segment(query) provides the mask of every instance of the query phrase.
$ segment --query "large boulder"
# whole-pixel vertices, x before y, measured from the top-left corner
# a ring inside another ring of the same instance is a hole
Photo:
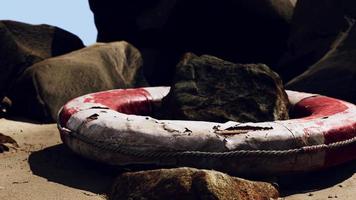
[[[255,182],[229,176],[225,174],[215,171],[201,170],[190,168],[178,168],[176,169],[165,169],[128,173],[121,175],[116,181],[114,185],[110,196],[110,200],[142,199],[165,199],[176,200],[180,199],[191,200],[199,199],[204,200],[226,200],[271,199],[277,199],[280,193],[271,184],[262,182]]]
[[[355,20],[349,19],[349,29],[340,35],[334,44],[332,49],[318,62],[310,67],[302,74],[288,82],[286,86],[289,89],[308,92],[317,93],[346,100],[351,102],[356,103],[356,27]]]
[[[288,49],[286,53],[282,58],[276,70],[278,71],[284,81],[288,81],[301,74],[311,66],[320,60],[328,52],[333,48],[333,45],[343,32],[347,31],[349,25],[347,17],[356,17],[356,1],[350,0],[298,0],[296,6],[292,23],[291,32],[288,43]]]
[[[169,94],[163,101],[162,112],[168,112],[163,116],[168,116],[177,119],[193,120],[214,121],[225,122],[230,120],[233,121],[247,122],[270,121],[288,119],[288,112],[289,102],[281,80],[278,75],[271,70],[264,64],[236,64],[211,56],[206,55],[199,57],[188,52],[177,66],[174,83]]]
[[[9,96],[13,101],[13,106],[15,114],[24,115],[33,118],[48,121],[56,120],[58,110],[70,99],[89,93],[118,88],[127,88],[145,85],[145,81],[143,77],[141,68],[142,60],[140,52],[134,47],[126,42],[115,42],[106,44],[96,44],[68,54],[48,59],[38,63],[26,69],[22,76],[18,79]]]
[[[289,23],[291,19],[294,7],[290,1],[282,0],[180,0],[167,1],[163,0],[144,1],[134,0],[127,1],[119,0],[110,0],[106,1],[88,0],[95,17],[95,23],[98,30],[98,41],[109,42],[107,41],[125,40],[131,42],[142,51],[145,63],[145,72],[150,82],[155,85],[170,84],[174,71],[174,67],[183,53],[189,51],[195,52],[199,54],[211,54],[225,59],[243,63],[266,63],[272,66],[276,63],[285,48],[289,30]]]
[[[84,47],[82,41],[75,35],[57,27],[46,25],[32,25],[19,22],[3,20],[5,21],[0,21],[0,93],[0,100],[6,94],[14,80],[28,67],[47,58],[64,54]]]

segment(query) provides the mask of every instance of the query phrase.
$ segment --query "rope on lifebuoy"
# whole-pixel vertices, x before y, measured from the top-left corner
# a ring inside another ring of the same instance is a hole
[[[253,157],[279,157],[314,152],[325,151],[340,148],[346,147],[351,145],[356,144],[356,137],[341,141],[328,144],[321,144],[317,145],[305,146],[300,148],[284,150],[238,150],[223,152],[214,152],[192,151],[177,151],[173,152],[163,151],[142,151],[132,148],[126,147],[122,145],[118,142],[114,143],[114,142],[94,140],[85,136],[72,131],[68,129],[62,127],[58,123],[58,128],[62,131],[67,133],[71,136],[94,147],[104,151],[121,154],[127,156],[131,156],[139,158],[161,159],[172,158],[188,157],[211,158],[230,158]]]

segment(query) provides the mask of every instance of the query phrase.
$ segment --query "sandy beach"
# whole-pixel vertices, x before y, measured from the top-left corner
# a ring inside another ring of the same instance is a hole
[[[96,163],[85,160],[73,154],[61,144],[58,132],[55,124],[45,125],[6,120],[2,119],[0,122],[0,132],[12,137],[19,143],[20,149],[12,149],[8,152],[0,154],[0,199],[15,200],[59,199],[57,200],[68,199],[89,200],[105,199],[104,195],[111,184],[112,180],[116,175],[108,174],[104,167]]]
[[[84,159],[74,154],[61,143],[57,129],[55,124],[39,124],[12,120],[0,119],[0,133],[10,136],[16,140],[20,147],[16,149],[10,148],[9,152],[0,154],[0,199],[13,200],[38,200],[42,199],[51,200],[65,200],[69,199],[86,200],[95,200],[106,199],[106,195],[110,190],[111,185],[115,177],[124,170],[116,168]],[[321,172],[280,178],[281,199],[292,200],[308,199],[309,200],[336,199],[349,200],[354,199],[354,195],[356,191],[356,162],[352,162],[341,166]]]

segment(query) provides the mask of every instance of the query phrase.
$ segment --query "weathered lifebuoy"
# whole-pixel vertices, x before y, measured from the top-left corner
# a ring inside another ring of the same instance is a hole
[[[340,164],[356,158],[356,106],[340,100],[319,95],[287,91],[292,107],[292,114],[298,117],[290,120],[255,123],[245,123],[233,122],[221,123],[193,121],[158,120],[144,115],[149,115],[152,110],[152,106],[160,101],[169,91],[168,87],[144,88],[120,90],[114,90],[90,94],[72,100],[63,107],[59,114],[58,126],[64,143],[75,152],[86,157],[114,165],[142,164],[150,164],[188,166],[204,168],[211,168],[234,174],[240,173],[247,174],[276,174],[316,170]]]

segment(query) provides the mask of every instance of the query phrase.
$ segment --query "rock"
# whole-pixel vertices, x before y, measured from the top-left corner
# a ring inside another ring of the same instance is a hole
[[[125,40],[130,42],[142,51],[145,63],[145,72],[150,82],[155,85],[169,85],[174,73],[174,67],[184,52],[191,51],[200,54],[211,54],[225,59],[243,63],[255,63],[259,62],[266,63],[272,66],[279,60],[280,56],[285,49],[289,30],[289,25],[293,12],[294,7],[290,1],[282,0],[237,0],[233,1],[227,0],[218,1],[212,0],[178,0],[166,1],[162,0],[146,1],[133,0],[129,1],[116,0],[106,1],[89,0],[90,7],[94,14],[96,26],[98,30],[98,41],[107,41]]]
[[[286,54],[282,58],[279,65],[276,69],[284,81],[286,82],[301,74],[311,66],[320,60],[328,52],[333,48],[334,42],[338,39],[340,35],[348,29],[348,21],[344,16],[356,16],[356,10],[351,10],[356,7],[356,1],[344,0],[298,0],[292,22],[291,32],[288,43],[288,49]]]
[[[272,71],[265,64],[236,64],[211,56],[206,55],[199,57],[193,54],[187,53],[177,67],[174,84],[169,94],[163,101],[162,112],[167,111],[163,116],[169,116],[176,119],[195,120],[224,122],[229,121],[249,122],[270,121],[288,119],[288,111],[289,101],[287,95],[284,90],[282,82],[277,74]]]
[[[333,45],[333,48],[318,62],[310,67],[304,73],[288,82],[286,86],[288,89],[321,94],[345,100],[354,103],[356,103],[356,52],[356,27],[354,19],[349,19],[349,29],[339,36],[339,37]]]
[[[3,153],[5,151],[9,151],[9,147],[8,147],[4,144],[9,144],[13,146],[14,147],[19,147],[16,141],[12,138],[1,133],[0,134],[0,153]]]
[[[76,36],[64,30],[54,26],[44,25],[32,25],[19,22],[3,20],[5,21],[0,21],[0,44],[1,42],[0,51],[0,99],[2,99],[9,89],[14,80],[28,67],[35,63],[51,57],[61,55],[84,47],[82,41]]]
[[[9,96],[13,101],[13,105],[15,114],[45,121],[55,121],[60,108],[68,101],[73,98],[89,93],[106,90],[120,88],[127,88],[145,85],[145,81],[141,73],[142,58],[139,51],[134,47],[126,42],[115,42],[106,44],[96,44],[68,54],[48,59],[29,67],[17,81]]]
[[[291,2],[293,6],[295,6],[298,0],[290,0],[290,2]]]
[[[12,101],[7,97],[6,96],[1,100],[0,105],[0,117],[4,117],[8,114],[8,110],[10,109],[12,105]]]
[[[278,198],[279,192],[270,184],[262,182],[255,182],[229,176],[225,174],[215,171],[192,169],[194,168],[178,168],[174,169],[165,169],[137,172],[122,174],[115,182],[110,196],[110,200],[143,199],[169,199],[173,200],[178,199],[193,200],[197,199],[206,200],[231,200],[236,199],[240,200],[255,199],[265,199]]]

